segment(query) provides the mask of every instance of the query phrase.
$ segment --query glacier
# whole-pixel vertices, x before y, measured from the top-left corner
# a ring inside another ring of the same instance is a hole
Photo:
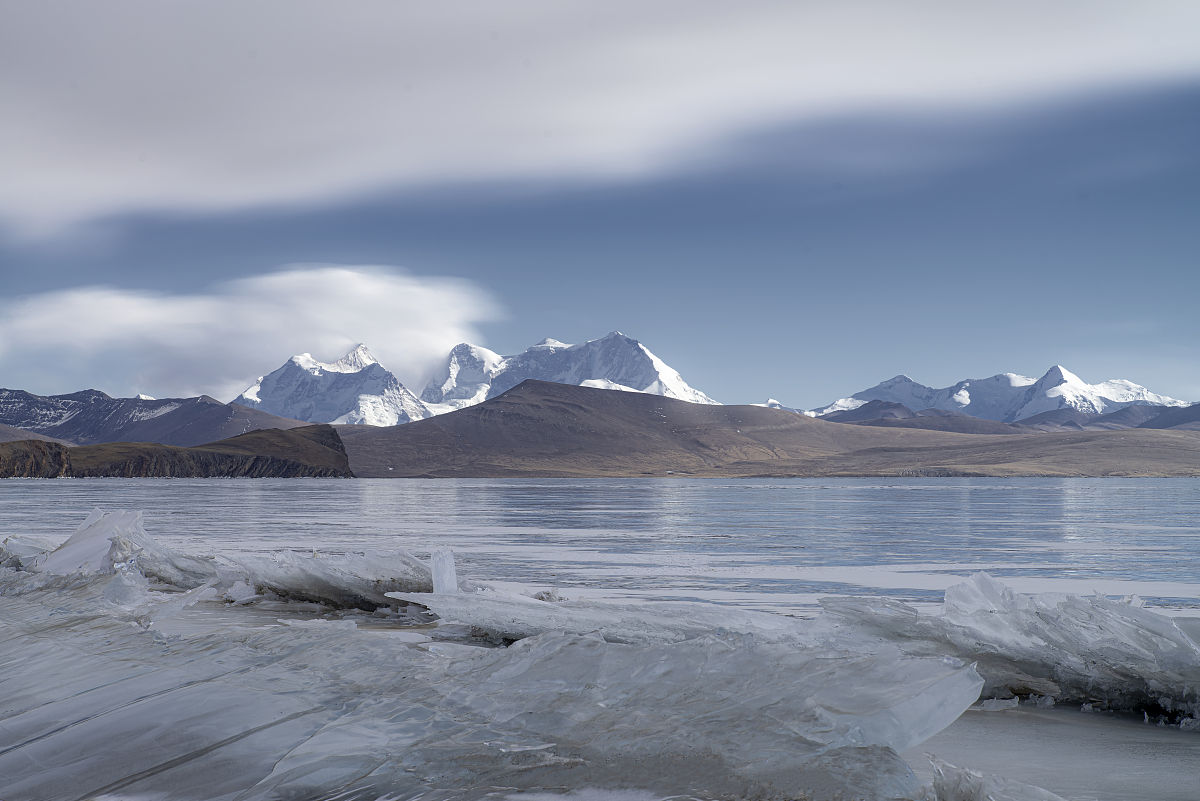
[[[921,384],[904,375],[899,375],[867,389],[810,411],[814,416],[855,409],[873,399],[902,404],[913,410],[936,409],[963,413],[980,418],[1004,422],[1015,422],[1047,411],[1071,409],[1090,414],[1110,413],[1132,405],[1187,406],[1188,402],[1155,393],[1145,387],[1123,379],[1113,379],[1091,385],[1059,364],[1055,365],[1038,379],[1013,373],[1002,373],[987,378],[962,380],[946,388],[935,388]]]
[[[1047,791],[936,760],[933,784],[922,784],[900,755],[945,728],[980,698],[1018,693],[1160,712],[1183,727],[1197,714],[1200,650],[1172,621],[1135,604],[1099,597],[1018,594],[983,573],[949,589],[941,609],[926,612],[876,598],[832,598],[812,620],[700,602],[611,602],[565,598],[557,591],[533,597],[457,576],[452,552],[434,546],[431,563],[407,553],[278,552],[228,555],[184,552],[147,534],[140,511],[94,511],[62,544],[12,535],[0,542],[0,686],[0,796],[7,801],[97,797],[175,799],[483,799],[588,788],[649,798],[886,799],[1053,801]]]

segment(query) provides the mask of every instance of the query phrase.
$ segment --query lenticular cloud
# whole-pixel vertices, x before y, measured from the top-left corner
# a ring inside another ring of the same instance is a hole
[[[497,316],[498,305],[479,287],[464,280],[415,276],[391,267],[326,265],[294,265],[277,272],[222,283],[196,295],[92,286],[38,294],[0,304],[0,365],[10,385],[45,393],[79,390],[85,384],[115,394],[149,393],[157,396],[210,394],[226,401],[290,355],[308,351],[319,357],[336,357],[359,341],[366,341],[402,380],[416,382],[453,344],[479,338],[475,325]],[[73,386],[61,386],[64,375],[72,375]]]

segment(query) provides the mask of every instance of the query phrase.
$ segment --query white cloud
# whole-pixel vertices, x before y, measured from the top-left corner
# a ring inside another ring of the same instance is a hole
[[[672,0],[656,3],[591,2],[415,3],[368,0],[343,5],[322,0],[208,0],[202,3],[163,3],[156,0],[77,1],[10,6],[0,29],[0,219],[23,235],[51,233],[64,224],[142,210],[197,212],[286,203],[323,202],[364,191],[458,180],[636,175],[694,157],[717,139],[753,126],[853,110],[961,108],[1200,74],[1200,4],[1187,0],[1135,3],[1113,0],[962,2],[929,0],[836,2]]]
[[[417,392],[432,365],[460,341],[479,341],[474,325],[497,316],[499,308],[488,295],[471,283],[455,279],[416,277],[392,268],[301,264],[278,272],[222,283],[200,294],[172,294],[93,286],[43,293],[0,303],[0,372],[7,386],[42,393],[58,393],[93,387],[124,397],[142,392],[161,397],[207,393],[226,401],[294,353],[311,352],[321,360],[337,358],[358,342],[366,342],[379,359]]]

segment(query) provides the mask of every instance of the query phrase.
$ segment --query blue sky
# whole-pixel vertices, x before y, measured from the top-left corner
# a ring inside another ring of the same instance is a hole
[[[1091,382],[1122,376],[1174,397],[1200,401],[1195,302],[1200,290],[1200,32],[1200,14],[1184,4],[1062,4],[1053,19],[1035,4],[978,5],[966,11],[941,3],[848,4],[860,17],[806,4],[750,3],[737,12],[701,3],[638,16],[632,7],[519,4],[513,18],[456,17],[454,10],[395,16],[395,6],[365,4],[361,19],[316,19],[273,28],[269,2],[234,32],[232,7],[185,20],[130,2],[130,19],[105,22],[127,46],[99,52],[56,39],[49,55],[35,46],[59,21],[28,15],[20,52],[0,57],[0,97],[21,110],[5,170],[17,179],[0,192],[0,384],[43,393],[95,386],[115,394],[231,394],[297,351],[328,357],[362,339],[417,389],[433,360],[462,338],[511,354],[547,336],[577,342],[619,329],[640,339],[695,386],[722,401],[817,406],[901,372],[936,386],[1008,370],[1035,375],[1060,362]],[[345,53],[356,44],[361,62],[314,73],[305,54]],[[230,59],[207,61],[214,41]],[[161,76],[145,68],[165,58]]]

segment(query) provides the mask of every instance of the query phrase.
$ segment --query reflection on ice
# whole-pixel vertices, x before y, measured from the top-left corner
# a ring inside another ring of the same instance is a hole
[[[959,800],[980,798],[1054,799],[1043,791],[940,765],[935,785],[922,787],[899,754],[941,731],[983,694],[1030,693],[1195,714],[1197,647],[1168,620],[1133,606],[1094,598],[1017,596],[983,575],[950,591],[941,615],[927,615],[876,599],[839,599],[815,622],[707,604],[614,604],[519,596],[458,580],[450,553],[436,553],[433,566],[406,554],[331,555],[284,553],[257,558],[190,555],[163,546],[145,533],[138,513],[96,513],[57,550],[7,539],[0,548],[1,641],[0,798],[10,801],[104,796],[203,799],[529,798],[590,787],[599,796],[633,790],[651,797]],[[419,629],[418,604],[454,624]]]

